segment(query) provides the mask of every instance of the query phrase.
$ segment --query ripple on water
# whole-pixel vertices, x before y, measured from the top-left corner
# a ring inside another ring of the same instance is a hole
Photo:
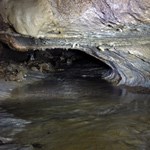
[[[22,128],[26,129],[14,135],[14,144],[31,146],[27,148],[46,150],[111,150],[132,150],[130,149],[145,150],[150,149],[150,94],[140,94],[134,93],[134,94],[126,92],[122,89],[114,88],[109,84],[102,80],[97,79],[75,78],[77,79],[65,78],[54,78],[53,78],[17,89],[13,91],[12,98],[2,104],[3,109],[7,110],[7,112],[14,115],[10,116],[0,110],[4,116],[8,117],[8,122],[6,121],[8,127],[14,126],[14,129]],[[25,122],[22,120],[26,120],[32,122],[25,127],[24,126]],[[21,119],[14,120],[19,117]]]

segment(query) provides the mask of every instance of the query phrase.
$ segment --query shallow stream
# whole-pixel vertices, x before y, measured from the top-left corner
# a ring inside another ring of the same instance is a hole
[[[33,149],[50,150],[150,150],[150,94],[130,93],[123,89],[114,87],[110,84],[98,77],[94,78],[91,76],[83,75],[75,76],[74,73],[66,73],[55,73],[49,77],[41,81],[31,84],[22,87],[14,90],[11,94],[11,97],[0,104],[0,150],[29,150]]]

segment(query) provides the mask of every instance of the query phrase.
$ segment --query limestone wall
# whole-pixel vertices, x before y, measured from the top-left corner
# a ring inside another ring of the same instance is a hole
[[[30,35],[36,37],[45,37],[52,36],[52,34],[56,34],[61,35],[75,33],[85,34],[85,32],[91,32],[100,33],[108,30],[113,28],[114,29],[119,28],[120,31],[127,26],[137,25],[142,23],[146,24],[150,23],[150,0],[0,0],[0,13],[5,21],[12,25],[15,30],[20,33],[26,35]]]

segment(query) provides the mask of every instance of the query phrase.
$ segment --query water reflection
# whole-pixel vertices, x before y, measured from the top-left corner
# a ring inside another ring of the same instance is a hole
[[[3,103],[2,107],[10,113],[14,114],[14,116],[32,122],[32,123],[27,126],[25,130],[16,135],[14,140],[15,144],[24,145],[29,145],[31,149],[54,150],[111,150],[129,150],[133,149],[142,150],[146,150],[150,149],[150,94],[135,94],[126,92],[124,89],[115,88],[108,83],[102,80],[94,78],[79,78],[59,76],[55,75],[43,81],[17,89],[12,94],[12,98],[4,103]]]

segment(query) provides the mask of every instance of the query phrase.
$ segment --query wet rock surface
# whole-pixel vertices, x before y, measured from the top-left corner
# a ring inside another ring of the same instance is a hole
[[[13,37],[11,36],[7,36],[14,39],[14,41],[11,46],[12,47],[17,48],[22,51],[26,51],[28,49],[49,49],[50,51],[55,50],[57,51],[58,48],[74,50],[75,49],[82,51],[96,58],[105,63],[112,68],[112,72],[109,73],[111,74],[106,74],[106,79],[118,85],[124,85],[132,87],[144,87],[149,88],[150,86],[150,64],[149,62],[150,54],[149,45],[150,47],[149,40],[149,31],[145,36],[141,36],[138,34],[129,35],[113,37],[104,37],[104,36],[100,38],[85,38],[81,39],[71,38],[63,39],[63,38],[40,39],[36,39],[17,36]],[[17,47],[15,47],[13,43],[17,44]],[[90,45],[87,44],[90,43]]]

